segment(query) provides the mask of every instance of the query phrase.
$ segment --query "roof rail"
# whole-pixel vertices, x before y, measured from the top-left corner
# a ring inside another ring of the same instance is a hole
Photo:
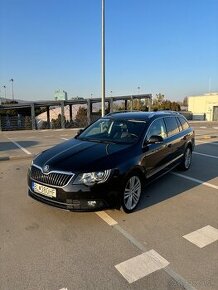
[[[139,112],[143,112],[144,111],[136,110],[125,110],[121,111],[117,111],[113,112],[107,114],[106,116],[109,116],[114,114],[123,113]]]
[[[181,114],[177,111],[167,110],[162,110],[158,111],[153,111],[154,113],[158,113],[171,114]]]

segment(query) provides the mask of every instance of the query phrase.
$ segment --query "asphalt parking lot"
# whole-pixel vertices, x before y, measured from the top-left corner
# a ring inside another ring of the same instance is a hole
[[[63,142],[75,135],[76,130],[53,130],[9,132],[0,132],[0,271],[0,290],[34,290],[43,289],[47,290],[98,289],[153,289],[158,290],[191,289],[218,290],[218,122],[192,122],[196,135],[196,145],[191,169],[185,173],[177,170],[168,174],[146,188],[139,208],[133,213],[128,215],[118,210],[109,210],[100,212],[84,213],[78,213],[65,211],[42,204],[31,199],[27,195],[27,188],[26,177],[28,167],[34,155],[58,143]]]

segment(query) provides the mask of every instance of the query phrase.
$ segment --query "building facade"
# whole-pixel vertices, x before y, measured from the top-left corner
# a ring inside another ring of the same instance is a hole
[[[68,97],[67,99],[67,92],[63,90],[62,90],[59,89],[55,91],[54,95],[54,99],[57,101],[61,100],[66,101],[67,101]]]
[[[192,96],[188,97],[188,110],[192,112],[193,114],[193,120],[201,120],[214,121],[218,121],[218,93],[209,93],[204,95],[196,96]]]

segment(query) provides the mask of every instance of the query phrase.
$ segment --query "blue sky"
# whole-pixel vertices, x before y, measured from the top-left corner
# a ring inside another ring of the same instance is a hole
[[[106,4],[106,95],[121,95],[143,93],[162,93],[170,100],[181,100],[186,96],[209,92],[209,82],[212,91],[218,91],[218,0],[105,0]],[[11,98],[11,86],[8,79],[14,78],[15,97],[27,100],[52,99],[56,89],[63,89],[67,91],[69,97],[82,96],[80,97],[100,96],[101,92],[101,0],[0,0],[0,77],[1,95],[5,94],[2,85],[7,85],[7,96]]]

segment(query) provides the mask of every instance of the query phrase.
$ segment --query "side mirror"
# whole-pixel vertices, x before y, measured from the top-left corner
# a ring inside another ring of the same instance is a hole
[[[147,140],[147,144],[151,144],[162,143],[163,141],[163,137],[162,137],[158,135],[153,135]]]
[[[84,130],[85,129],[81,129],[79,130],[78,130],[75,136],[76,137],[78,137]]]

